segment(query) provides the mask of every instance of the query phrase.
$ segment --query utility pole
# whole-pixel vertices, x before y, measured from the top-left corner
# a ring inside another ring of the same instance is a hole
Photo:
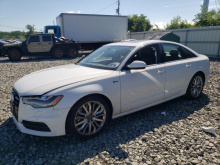
[[[202,11],[202,15],[206,14],[208,10],[209,4],[209,0],[204,0],[203,3]]]
[[[118,9],[116,9],[116,14],[117,12],[119,17],[120,13],[120,0],[118,0]]]

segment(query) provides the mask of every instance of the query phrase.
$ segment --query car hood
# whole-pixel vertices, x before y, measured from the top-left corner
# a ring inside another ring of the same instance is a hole
[[[4,47],[19,46],[23,45],[22,44],[21,42],[17,43],[9,43],[4,45]]]
[[[65,65],[51,68],[34,72],[19,79],[14,85],[15,90],[19,93],[20,96],[24,96],[41,95],[48,92],[61,87],[79,82],[95,78],[105,76],[112,73],[114,71],[109,70],[97,69],[72,64],[68,65]]]

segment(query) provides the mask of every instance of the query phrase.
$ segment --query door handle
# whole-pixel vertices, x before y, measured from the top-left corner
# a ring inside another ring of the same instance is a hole
[[[157,74],[163,74],[165,70],[158,70]]]
[[[41,43],[38,43],[38,45],[41,45]]]
[[[186,64],[186,68],[190,68],[191,66],[191,64]]]

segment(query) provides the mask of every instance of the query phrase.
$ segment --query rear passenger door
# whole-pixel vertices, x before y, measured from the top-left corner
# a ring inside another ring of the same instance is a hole
[[[165,44],[161,44],[161,45],[163,52],[163,59],[165,64],[166,70],[166,75],[165,94],[165,98],[168,98],[179,94],[182,92],[184,92],[184,90],[188,84],[189,83],[187,78],[185,77],[188,77],[189,73],[187,70],[189,69],[188,66],[187,60],[184,56],[184,54],[180,46],[179,45],[171,44],[163,43]]]
[[[42,51],[45,52],[49,52],[51,48],[53,45],[52,35],[42,35]]]

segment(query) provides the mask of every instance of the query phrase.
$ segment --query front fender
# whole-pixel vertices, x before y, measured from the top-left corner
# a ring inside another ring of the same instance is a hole
[[[115,76],[117,77],[112,77],[107,79],[99,80],[98,80],[94,82],[85,82],[68,86],[63,87],[48,93],[45,95],[62,95],[64,96],[62,100],[54,107],[54,111],[55,110],[66,108],[70,108],[75,105],[75,103],[84,97],[93,94],[98,94],[103,95],[109,99],[111,101],[113,109],[113,115],[120,113],[120,87],[119,76]]]
[[[7,54],[8,56],[8,52],[12,49],[16,49],[22,52],[21,53],[23,56],[23,51],[21,47],[15,46],[12,47],[9,47],[5,48],[4,52],[6,56]]]

